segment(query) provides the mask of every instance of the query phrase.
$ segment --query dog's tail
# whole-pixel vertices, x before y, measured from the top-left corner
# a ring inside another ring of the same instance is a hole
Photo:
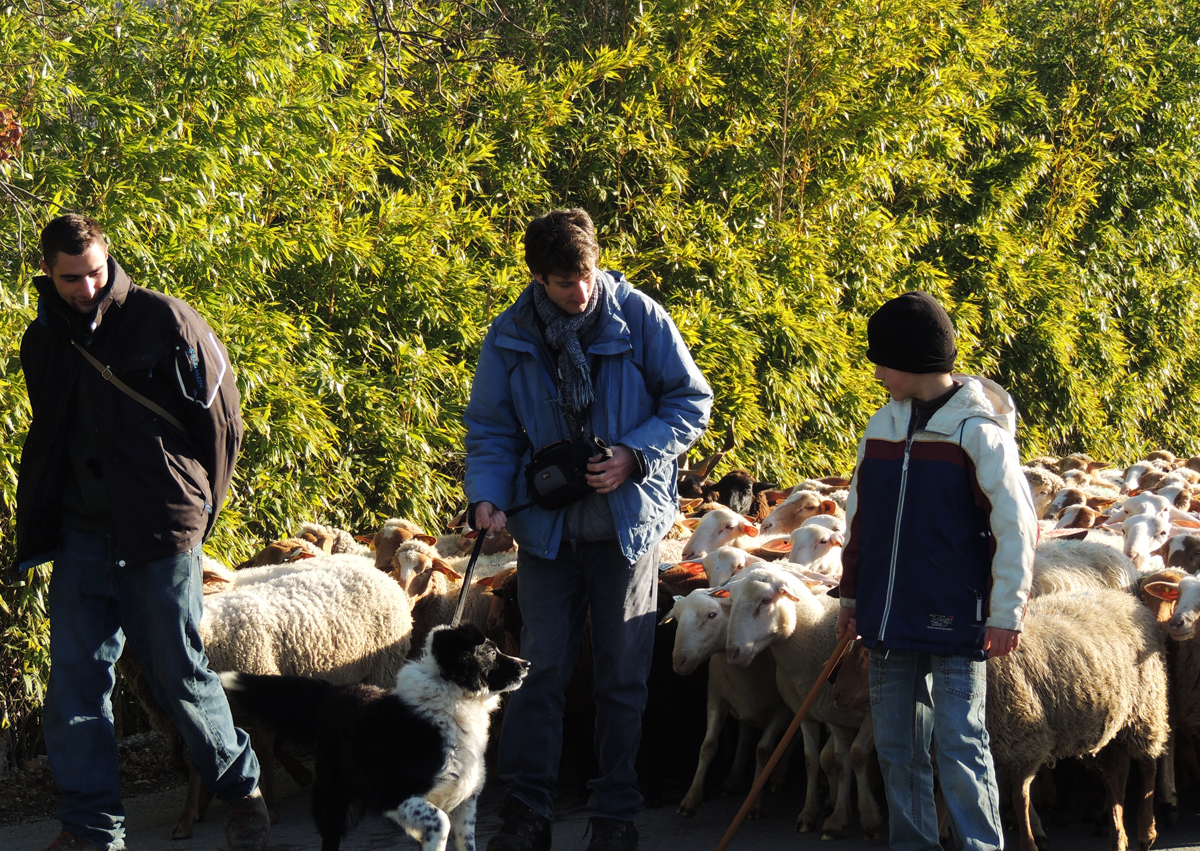
[[[219,675],[234,714],[246,713],[301,743],[314,743],[318,734],[323,703],[335,686],[323,680],[297,676],[259,675],[237,672],[226,672]]]

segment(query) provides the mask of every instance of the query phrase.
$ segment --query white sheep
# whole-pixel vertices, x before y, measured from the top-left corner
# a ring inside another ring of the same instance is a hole
[[[1111,589],[1099,588],[1080,592],[1048,594],[1030,599],[1020,644],[1013,653],[988,660],[986,718],[992,753],[1000,773],[1008,777],[1019,826],[1021,851],[1037,851],[1037,839],[1046,839],[1029,797],[1030,784],[1040,768],[1070,756],[1094,756],[1105,785],[1110,816],[1110,851],[1124,851],[1127,845],[1122,822],[1125,777],[1131,757],[1139,766],[1145,789],[1138,811],[1139,848],[1148,849],[1155,838],[1153,803],[1156,758],[1162,754],[1168,738],[1167,675],[1163,639],[1151,613],[1132,593]]]
[[[793,490],[785,500],[777,505],[761,523],[760,532],[764,535],[788,535],[811,517],[822,515],[835,516],[840,512],[844,514],[835,501],[812,490]]]
[[[709,585],[714,588],[725,584],[730,578],[751,565],[763,563],[764,559],[739,548],[727,545],[718,548],[706,554],[701,561],[709,581]]]
[[[776,660],[778,689],[792,710],[797,711],[819,679],[821,671],[837,645],[836,632],[838,601],[823,594],[813,594],[794,573],[772,566],[759,566],[746,571],[730,586],[731,606],[727,654],[732,665],[746,667],[768,647]],[[885,820],[870,783],[868,770],[874,747],[873,728],[869,714],[860,707],[842,709],[834,706],[831,687],[824,683],[810,711],[809,720],[826,724],[831,732],[833,769],[830,774],[835,811],[821,824],[821,838],[841,838],[849,826],[851,814],[851,770],[858,783],[858,807],[864,833],[872,839],[883,835]],[[801,832],[815,829],[821,810],[815,776],[821,748],[812,733],[813,725],[803,724],[806,769],[808,777],[805,805],[796,823]]]
[[[841,576],[841,558],[844,541],[844,533],[816,524],[804,524],[793,531],[789,537],[791,545],[789,561],[812,571],[835,578]]]
[[[1102,542],[1063,540],[1045,540],[1040,543],[1035,554],[1031,596],[1038,596],[1055,591],[1105,587],[1130,591],[1135,587],[1140,575],[1132,560],[1115,547]]]
[[[725,589],[696,589],[685,597],[678,597],[661,623],[678,622],[672,659],[674,672],[686,676],[708,662],[707,726],[692,784],[678,806],[678,815],[693,817],[703,799],[705,777],[718,748],[719,738],[726,717],[731,714],[740,721],[738,748],[732,769],[722,788],[731,792],[744,773],[751,743],[748,727],[763,731],[755,747],[755,777],[760,776],[792,716],[777,687],[775,662],[771,654],[761,654],[746,668],[730,666],[725,654],[730,608],[729,591]],[[760,793],[747,815],[757,819],[762,813],[763,797]],[[774,780],[781,781],[782,774],[778,768]]]
[[[688,521],[694,530],[683,548],[682,559],[687,560],[700,560],[705,554],[725,545],[739,546],[745,549],[748,544],[747,539],[759,536],[759,527],[740,514],[728,508],[718,508],[706,514],[696,522]]]
[[[1041,466],[1023,466],[1022,470],[1029,485],[1034,504],[1036,516],[1040,518],[1048,515],[1048,509],[1056,495],[1065,487],[1065,481],[1060,475]]]
[[[347,554],[319,557],[294,565],[284,565],[246,570],[231,589],[206,597],[199,629],[212,670],[317,676],[338,684],[362,682],[389,688],[410,649],[412,626],[408,597],[395,581],[371,566],[369,559]]]

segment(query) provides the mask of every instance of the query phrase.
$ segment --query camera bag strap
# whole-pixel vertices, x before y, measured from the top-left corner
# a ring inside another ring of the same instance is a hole
[[[103,379],[109,382],[124,393],[161,417],[185,434],[187,431],[182,422],[157,404],[138,393],[121,381],[112,373],[111,368],[105,366],[96,358],[74,340],[71,340],[72,345],[82,354],[85,359],[99,371]]]

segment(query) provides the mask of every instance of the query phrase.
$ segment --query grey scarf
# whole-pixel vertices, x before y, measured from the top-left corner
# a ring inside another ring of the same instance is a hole
[[[605,274],[597,270],[594,289],[584,311],[576,315],[568,315],[562,312],[548,296],[544,286],[536,281],[531,282],[534,303],[539,315],[545,324],[545,339],[550,348],[557,352],[560,401],[565,411],[579,419],[594,400],[591,372],[581,343],[589,338],[599,324],[607,283]]]

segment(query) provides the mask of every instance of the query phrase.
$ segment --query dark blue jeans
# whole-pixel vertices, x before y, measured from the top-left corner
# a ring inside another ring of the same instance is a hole
[[[113,665],[128,640],[135,655],[144,665],[156,700],[171,715],[205,787],[222,799],[233,800],[250,794],[257,785],[259,768],[245,732],[236,728],[218,678],[209,669],[197,628],[203,611],[199,547],[172,557],[141,564],[125,563],[115,552],[111,536],[86,533],[63,528],[50,579],[51,667],[44,719],[45,738],[52,771],[64,797],[58,812],[64,828],[109,851],[123,849],[124,809],[120,800],[111,697],[115,681]]]
[[[498,772],[508,792],[546,818],[552,819],[562,741],[564,690],[571,677],[589,609],[591,617],[595,683],[596,727],[595,744],[600,776],[590,782],[592,808],[597,816],[633,820],[642,802],[635,771],[653,642],[658,554],[657,546],[631,566],[615,540],[595,543],[563,543],[556,559],[544,559],[521,550],[518,555],[518,596],[523,619],[520,654],[532,663],[529,676],[508,702],[499,743]]]

